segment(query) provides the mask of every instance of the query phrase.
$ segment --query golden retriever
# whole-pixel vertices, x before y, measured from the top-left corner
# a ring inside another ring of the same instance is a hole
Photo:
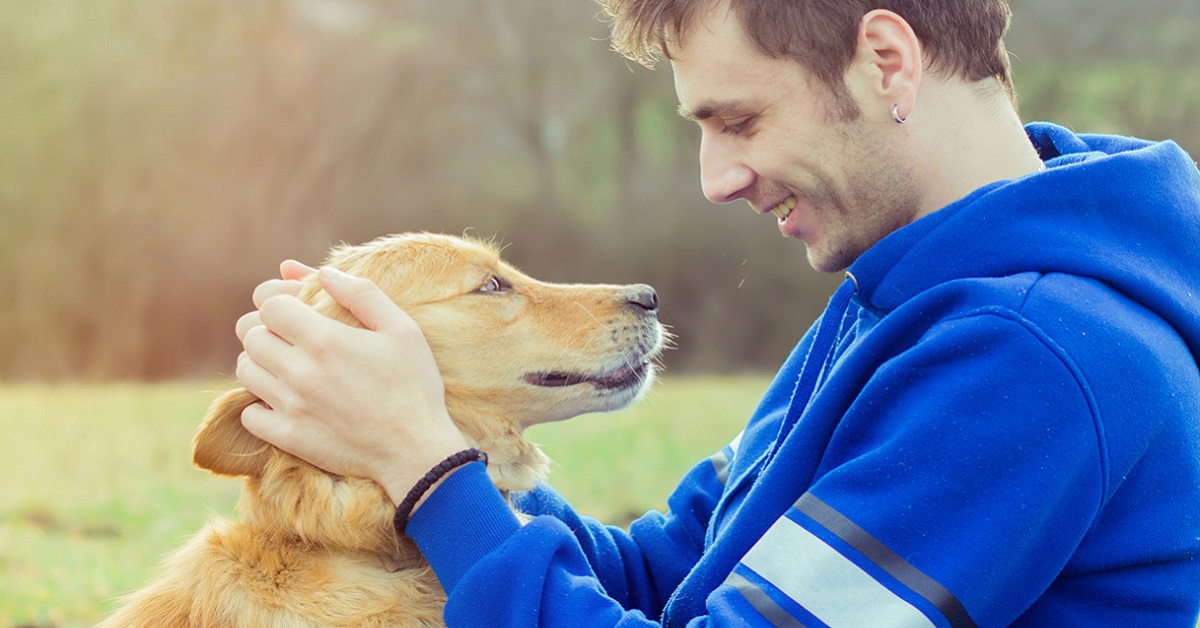
[[[435,234],[403,234],[333,250],[327,264],[374,282],[415,319],[426,335],[444,379],[448,411],[466,437],[490,456],[488,472],[500,491],[528,490],[547,473],[548,458],[521,433],[528,425],[623,407],[649,386],[665,335],[657,319],[658,298],[649,286],[567,285],[536,281],[502,261],[494,244]],[[158,579],[132,595],[101,626],[271,626],[369,626],[412,627],[442,626],[443,590],[411,540],[398,536],[392,525],[393,507],[380,487],[369,480],[331,475],[255,438],[241,427],[240,412],[257,399],[242,388],[217,398],[194,438],[193,462],[215,474],[245,478],[238,506],[241,521],[212,521],[167,560]],[[353,326],[358,323],[312,280],[299,297],[324,314]]]

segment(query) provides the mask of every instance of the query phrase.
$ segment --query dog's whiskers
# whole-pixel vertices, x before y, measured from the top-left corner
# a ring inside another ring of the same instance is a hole
[[[574,301],[574,304],[584,311],[590,317],[599,325],[603,326],[603,324],[588,308],[578,301]]]

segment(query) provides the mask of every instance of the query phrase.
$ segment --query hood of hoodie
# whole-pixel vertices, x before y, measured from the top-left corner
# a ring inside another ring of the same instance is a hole
[[[1048,169],[1017,179],[995,182],[891,234],[859,258],[849,270],[859,284],[855,302],[884,314],[925,290],[955,279],[1006,276],[1023,272],[1059,272],[1098,279],[1155,312],[1175,328],[1200,362],[1200,176],[1195,161],[1173,142],[1155,143],[1117,136],[1079,135],[1053,124],[1035,123],[1025,129]]]

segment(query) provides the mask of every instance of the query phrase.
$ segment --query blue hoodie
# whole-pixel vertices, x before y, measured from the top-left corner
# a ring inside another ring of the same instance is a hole
[[[1049,124],[1026,127],[1048,170],[988,186],[890,235],[857,259],[827,309],[782,367],[745,429],[729,446],[694,467],[668,499],[668,513],[649,512],[624,531],[578,515],[545,485],[518,498],[518,506],[537,517],[520,527],[477,463],[450,476],[407,526],[449,594],[445,617],[450,626],[974,626],[1195,626],[1200,608],[1200,172],[1177,145],[1074,133]]]

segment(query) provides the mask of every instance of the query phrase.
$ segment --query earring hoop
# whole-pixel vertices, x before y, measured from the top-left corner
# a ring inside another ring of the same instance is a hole
[[[904,117],[902,118],[899,114],[899,105],[895,104],[891,113],[893,121],[898,124],[902,124],[906,122],[908,118]]]

